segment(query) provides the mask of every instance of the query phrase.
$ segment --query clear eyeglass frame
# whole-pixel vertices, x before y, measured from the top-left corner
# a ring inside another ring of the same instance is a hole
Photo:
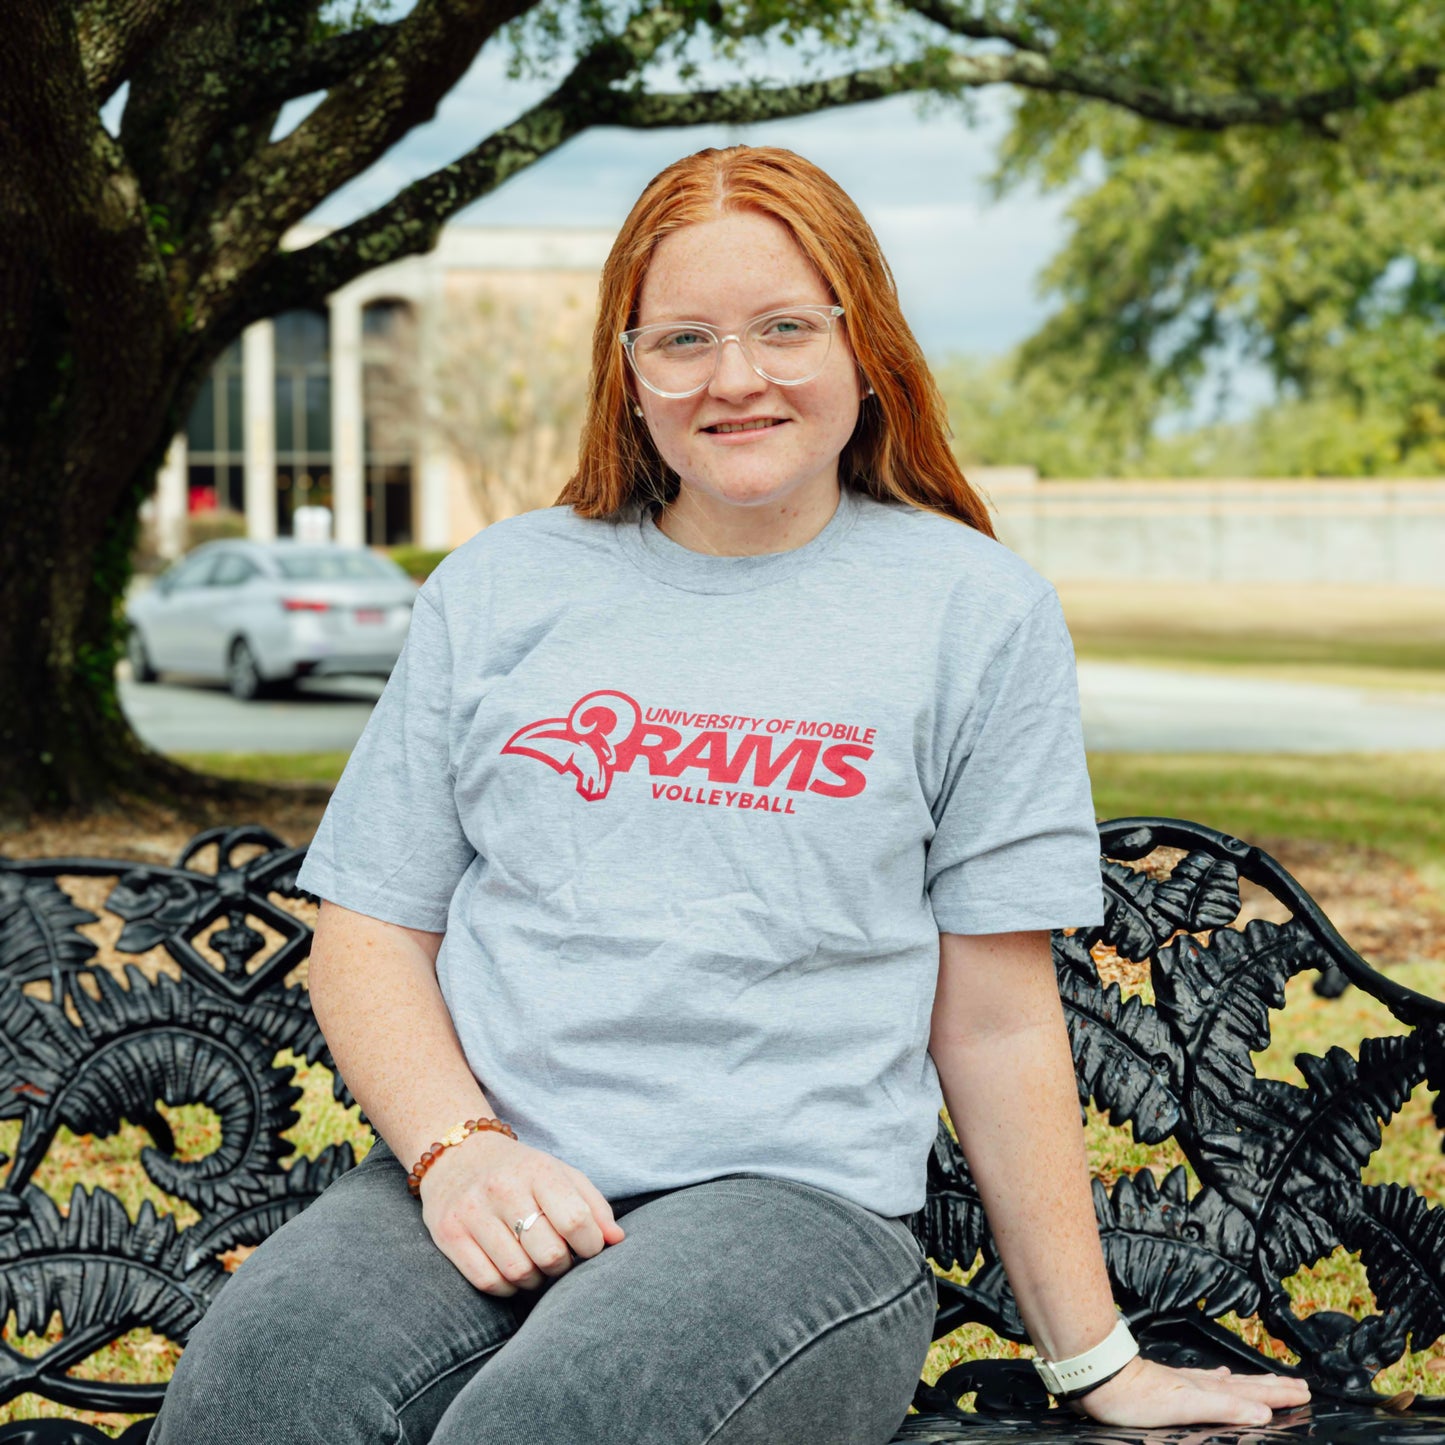
[[[698,394],[712,384],[725,342],[735,341],[753,371],[765,380],[780,386],[798,386],[814,380],[822,371],[830,354],[835,321],[844,315],[845,308],[840,305],[806,304],[773,309],[749,319],[740,333],[723,333],[711,324],[688,321],[675,321],[634,328],[620,332],[619,339],[630,367],[640,383],[654,394],[669,399],[685,399]],[[828,345],[816,370],[803,377],[784,379],[772,375],[759,366],[743,337],[756,325],[775,316],[793,315],[807,313],[825,318],[828,329]],[[661,389],[643,375],[634,352],[635,343],[646,334],[674,330],[681,327],[695,329],[712,337],[715,344],[712,369],[705,379],[687,391],[669,391]]]

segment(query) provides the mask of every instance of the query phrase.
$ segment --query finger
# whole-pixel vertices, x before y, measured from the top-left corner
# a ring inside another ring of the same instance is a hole
[[[516,1287],[502,1276],[487,1253],[470,1234],[460,1232],[436,1241],[441,1251],[470,1283],[480,1291],[499,1297],[506,1297],[516,1293]]]
[[[585,1174],[569,1166],[568,1171],[578,1191],[589,1206],[602,1232],[604,1243],[613,1244],[620,1242],[625,1236],[625,1230],[617,1221],[610,1204],[601,1192]]]
[[[506,1219],[490,1212],[485,1216],[478,1231],[479,1239],[493,1263],[504,1279],[522,1289],[536,1289],[542,1282],[543,1276],[528,1253],[522,1246],[511,1226],[511,1219],[526,1217],[537,1206],[530,1204],[516,1213],[509,1211]]]
[[[1300,1377],[1267,1372],[1237,1372],[1226,1365],[1209,1369],[1179,1368],[1177,1373],[1194,1377],[1202,1383],[1207,1382],[1212,1385],[1225,1381],[1231,1391],[1255,1392],[1263,1396],[1279,1394],[1291,1398],[1308,1399],[1310,1394],[1308,1383]]]
[[[539,1179],[534,1181],[534,1191],[538,1204],[551,1227],[579,1258],[590,1258],[601,1252],[605,1243],[601,1227],[590,1205],[570,1179]],[[542,1263],[533,1250],[533,1258]]]
[[[556,1230],[540,1198],[536,1203],[537,1219],[517,1236],[514,1228],[514,1237],[519,1238],[523,1250],[546,1277],[556,1278],[571,1268],[573,1261],[566,1239]],[[520,1219],[528,1218],[533,1211],[529,1210]]]

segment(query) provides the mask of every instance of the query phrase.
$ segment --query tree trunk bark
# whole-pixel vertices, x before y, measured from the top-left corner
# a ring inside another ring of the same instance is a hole
[[[0,820],[18,820],[33,814],[83,810],[126,800],[174,801],[216,791],[211,782],[145,748],[120,710],[114,670],[123,647],[122,608],[141,502],[155,474],[154,462],[120,483],[95,476],[104,459],[71,455],[47,456],[41,447],[28,467],[0,466],[0,766]]]

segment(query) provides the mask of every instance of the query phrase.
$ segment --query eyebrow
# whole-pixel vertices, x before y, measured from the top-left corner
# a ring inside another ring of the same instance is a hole
[[[831,301],[800,300],[795,297],[791,297],[772,304],[766,305],[751,313],[748,320],[775,312],[805,306],[817,306],[826,307],[836,304]],[[638,320],[637,326],[645,326],[686,322],[693,322],[710,325],[719,325],[697,312],[678,312],[663,315],[649,321]]]

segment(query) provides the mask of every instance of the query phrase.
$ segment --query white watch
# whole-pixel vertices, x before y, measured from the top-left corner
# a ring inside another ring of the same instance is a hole
[[[1111,1332],[1102,1342],[1082,1353],[1064,1360],[1050,1361],[1041,1357],[1034,1358],[1033,1363],[1048,1392],[1056,1398],[1071,1398],[1096,1387],[1120,1372],[1140,1352],[1125,1319],[1121,1315]]]

